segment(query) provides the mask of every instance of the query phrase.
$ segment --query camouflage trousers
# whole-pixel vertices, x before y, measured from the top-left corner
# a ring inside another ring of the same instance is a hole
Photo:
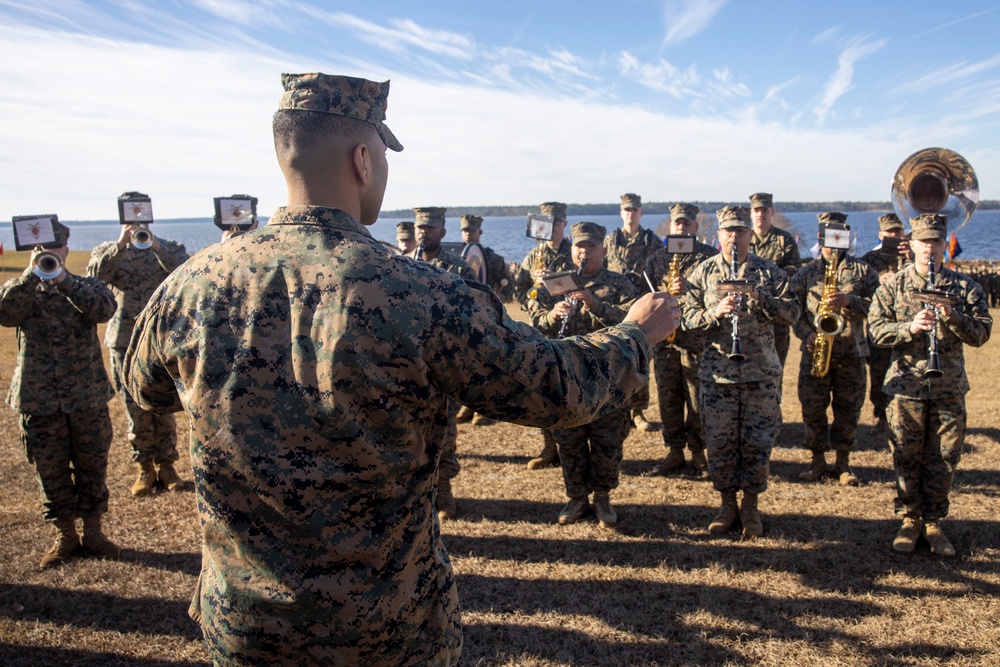
[[[857,426],[865,400],[866,374],[866,359],[859,357],[831,357],[829,371],[823,378],[816,378],[811,375],[812,355],[804,352],[801,360],[798,381],[798,393],[806,432],[805,447],[813,451],[824,452],[830,449],[837,451],[850,451],[855,448]],[[833,404],[833,422],[828,425],[827,410]]]
[[[781,363],[782,368],[784,368],[790,345],[790,328],[788,325],[775,323],[774,328],[775,348]],[[778,389],[780,394],[781,388],[779,385]]]
[[[446,406],[442,414],[438,418],[438,422],[435,428],[435,438],[441,438],[440,480],[450,480],[456,477],[460,471],[460,465],[457,455],[457,435],[458,429],[457,416],[461,406],[457,401],[449,397],[446,401]]]
[[[122,372],[125,350],[114,347],[111,351],[112,365],[112,377],[116,391],[122,399],[126,412],[129,430],[128,438],[132,451],[132,459],[138,463],[164,463],[178,460],[176,427],[174,415],[158,415],[144,410],[136,404],[125,388],[122,378]]]
[[[757,493],[763,492],[767,487],[771,451],[781,422],[776,383],[772,381],[733,384],[729,383],[703,382],[700,389],[700,404],[710,475],[716,490],[722,492],[733,492],[741,490]]]
[[[106,472],[112,433],[112,426],[106,404],[83,412],[48,415],[35,415],[20,413],[20,436],[29,462],[34,465],[41,490],[44,521],[52,521],[103,514],[107,512],[109,495],[106,483]]]
[[[873,407],[873,412],[876,419],[885,418],[886,408],[890,398],[882,391],[885,377],[891,363],[892,349],[875,347],[870,345],[870,355],[868,359],[870,383],[869,398]]]
[[[686,446],[692,451],[703,451],[705,447],[699,407],[698,355],[689,351],[665,346],[658,346],[655,351],[654,368],[665,447],[671,448],[682,448]]]
[[[948,497],[955,471],[960,459],[966,430],[965,396],[955,396],[944,399],[918,400],[892,396],[887,407],[888,439],[893,457],[893,464],[896,475],[897,496],[895,500],[895,514],[902,516],[935,520],[947,516],[949,507]]]
[[[648,382],[638,390],[629,403],[630,408],[634,411],[642,411],[648,408],[650,396],[649,385]]]
[[[594,491],[610,491],[618,486],[619,470],[623,455],[623,443],[631,428],[630,411],[618,409],[586,425],[568,429],[556,429],[552,431],[557,443],[567,496],[571,498],[584,498]]]

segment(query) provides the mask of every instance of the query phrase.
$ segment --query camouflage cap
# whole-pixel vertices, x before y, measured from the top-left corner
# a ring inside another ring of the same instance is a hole
[[[554,220],[567,220],[567,205],[560,202],[545,202],[540,205],[541,214],[552,216]]]
[[[571,235],[574,245],[583,242],[591,242],[602,247],[606,234],[606,228],[594,222],[578,222],[571,227]]]
[[[879,226],[879,231],[901,230],[905,228],[902,222],[895,213],[890,213],[882,215],[878,218]]]
[[[761,192],[752,194],[749,198],[750,204],[750,208],[773,208],[773,194]]]
[[[727,206],[717,211],[718,225],[720,229],[736,228],[740,227],[751,228],[749,209],[743,206],[733,205]]]
[[[415,226],[413,221],[403,221],[396,224],[396,234],[397,240],[410,240],[415,239]]]
[[[825,212],[817,215],[819,223],[838,223],[842,224],[846,223],[847,215],[840,212]]]
[[[700,211],[699,207],[685,202],[679,202],[670,207],[671,223],[682,219],[695,222]]]
[[[424,207],[413,209],[416,216],[415,226],[418,227],[422,226],[437,227],[445,225],[445,213],[447,209],[443,207]]]
[[[388,127],[384,124],[390,82],[373,82],[361,78],[318,73],[294,74],[282,73],[281,78],[284,92],[279,102],[279,110],[308,110],[351,117],[374,125],[384,144],[393,151],[403,151],[402,146]]]
[[[911,218],[910,221],[912,232],[912,239],[917,240],[923,240],[940,238],[943,239],[947,238],[947,218],[945,215],[930,213],[925,213],[915,218]]]
[[[58,241],[61,247],[67,246],[70,233],[70,229],[68,227],[57,220],[52,221],[52,230],[56,241]]]
[[[468,229],[481,230],[482,227],[483,217],[474,215],[468,214],[460,217],[460,229],[464,230]]]
[[[642,208],[641,198],[639,195],[632,193],[625,193],[620,196],[621,203],[619,208],[623,210],[629,208],[640,209]]]

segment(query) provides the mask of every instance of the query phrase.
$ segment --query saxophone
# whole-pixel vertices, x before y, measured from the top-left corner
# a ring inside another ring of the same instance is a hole
[[[675,280],[680,277],[680,253],[674,253],[671,259],[666,279],[667,285],[672,285]],[[677,328],[669,334],[665,341],[668,343],[673,343],[676,337]],[[671,296],[677,297],[684,293],[682,289],[679,290],[669,289]]]
[[[547,266],[544,260],[543,251],[544,240],[539,239],[533,272],[535,274],[540,272],[544,272]],[[538,291],[542,284],[541,279],[539,275],[535,275],[533,281],[533,285],[526,295],[531,299],[536,299],[538,295]]]
[[[827,261],[824,277],[824,286],[819,309],[814,318],[814,323],[816,334],[812,356],[811,376],[818,378],[826,377],[829,370],[834,337],[843,331],[845,324],[843,316],[835,309],[828,306],[828,300],[831,295],[838,290],[836,275],[839,255]]]

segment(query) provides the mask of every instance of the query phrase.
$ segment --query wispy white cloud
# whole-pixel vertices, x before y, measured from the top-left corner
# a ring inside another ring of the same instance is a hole
[[[193,5],[226,21],[237,23],[244,26],[266,25],[272,28],[284,25],[283,13],[277,10],[285,3],[265,2],[256,2],[245,0],[191,0]]]
[[[912,81],[903,83],[893,88],[892,93],[920,93],[928,91],[943,91],[959,82],[963,82],[1000,66],[1000,55],[995,55],[989,58],[975,62],[962,61],[945,65],[922,76]]]
[[[726,4],[726,0],[667,0],[664,8],[665,24],[665,33],[662,41],[663,45],[678,43],[691,37],[706,29],[714,17]]]
[[[299,9],[331,25],[349,29],[355,37],[389,51],[399,53],[413,47],[435,54],[461,60],[468,60],[472,58],[477,48],[475,40],[471,37],[450,31],[427,28],[410,19],[390,19],[387,27],[345,12],[329,12],[299,3]]]
[[[838,99],[851,89],[855,70],[855,64],[859,61],[876,53],[889,41],[885,39],[872,40],[868,37],[856,37],[849,40],[840,52],[837,68],[828,81],[820,100],[812,109],[818,125],[822,126]]]
[[[677,99],[702,96],[699,88],[701,80],[694,65],[682,70],[661,57],[654,63],[642,62],[629,52],[623,51],[619,57],[619,71],[621,75],[633,80],[641,85],[656,91],[666,93]]]

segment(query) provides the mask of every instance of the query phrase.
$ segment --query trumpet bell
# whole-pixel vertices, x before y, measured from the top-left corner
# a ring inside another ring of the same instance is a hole
[[[924,213],[939,213],[948,217],[950,232],[957,232],[968,222],[977,207],[979,199],[978,179],[969,162],[956,152],[943,148],[927,148],[912,154],[901,164],[892,180],[891,196],[894,209],[901,220],[907,221]]]
[[[152,232],[145,228],[141,228],[132,233],[132,243],[135,248],[143,250],[151,247],[153,238]]]
[[[37,255],[33,261],[32,271],[39,278],[45,280],[52,280],[59,276],[62,271],[62,262],[58,256],[50,252],[42,252]]]
[[[816,315],[814,322],[815,327],[820,334],[828,336],[834,336],[838,335],[844,330],[845,324],[843,317],[838,312],[821,312]]]

